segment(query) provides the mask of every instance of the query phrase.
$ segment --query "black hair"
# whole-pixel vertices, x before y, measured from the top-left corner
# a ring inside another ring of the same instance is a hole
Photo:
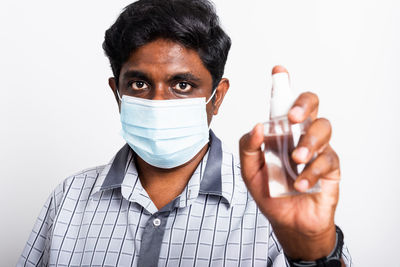
[[[103,43],[103,48],[106,55],[109,59],[114,76],[118,85],[119,74],[123,64],[127,61],[130,56],[137,48],[157,39],[162,38],[177,42],[186,47],[197,51],[204,65],[211,74],[213,82],[213,89],[216,88],[222,77],[229,50],[231,45],[231,41],[229,37],[223,30],[219,24],[219,20],[212,3],[207,0],[140,0],[129,5],[124,9],[115,22],[105,33],[105,39]]]

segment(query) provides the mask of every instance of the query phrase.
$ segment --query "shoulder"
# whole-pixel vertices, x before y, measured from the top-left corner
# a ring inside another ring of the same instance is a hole
[[[50,197],[57,212],[66,199],[72,200],[73,199],[76,201],[88,200],[99,176],[100,176],[107,165],[102,165],[94,167],[85,169],[75,173],[69,176],[62,181],[53,191]]]
[[[90,184],[95,182],[98,177],[102,172],[107,165],[100,165],[102,166],[98,166],[90,168],[85,169],[75,173],[69,176],[65,179],[62,182],[64,190],[71,186],[72,184],[77,183],[85,184],[90,185]]]

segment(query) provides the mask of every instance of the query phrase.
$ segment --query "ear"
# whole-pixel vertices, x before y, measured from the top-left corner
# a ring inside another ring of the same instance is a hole
[[[118,89],[115,78],[114,77],[110,77],[108,80],[108,83],[113,92],[115,99],[117,102],[119,109],[120,107],[120,99],[119,99],[117,91]]]
[[[218,113],[218,111],[228,90],[230,86],[229,81],[227,78],[222,78],[218,85],[216,89],[215,98],[215,99],[213,102],[213,115],[217,115]]]

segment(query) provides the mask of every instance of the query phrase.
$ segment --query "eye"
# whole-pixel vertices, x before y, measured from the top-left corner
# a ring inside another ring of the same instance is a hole
[[[130,87],[134,90],[143,90],[148,89],[148,85],[145,82],[141,81],[133,81],[130,85]]]
[[[178,83],[172,88],[178,91],[186,92],[191,90],[192,89],[192,85],[188,84],[190,83],[184,82],[180,82]]]

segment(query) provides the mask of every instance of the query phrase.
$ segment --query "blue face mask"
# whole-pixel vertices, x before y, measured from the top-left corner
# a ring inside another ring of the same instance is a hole
[[[121,110],[122,136],[133,150],[145,161],[149,164],[161,168],[173,168],[181,165],[192,159],[209,141],[209,129],[207,121],[206,105],[212,98],[216,90],[214,90],[213,94],[207,102],[204,98],[194,98],[167,100],[151,100],[133,97],[124,95],[121,100]]]

